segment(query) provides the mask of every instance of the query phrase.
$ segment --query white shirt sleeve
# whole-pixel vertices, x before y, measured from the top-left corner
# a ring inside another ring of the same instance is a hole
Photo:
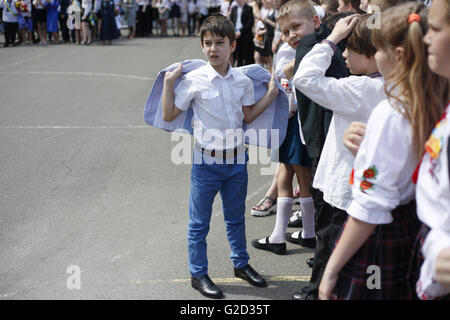
[[[411,127],[408,120],[391,106],[388,101],[384,99],[375,109],[371,115],[367,124],[366,133],[355,160],[352,193],[353,199],[347,210],[348,214],[357,219],[372,224],[387,224],[393,221],[391,211],[395,209],[405,197],[405,194],[410,193],[414,194],[414,189],[411,178],[417,163],[413,152]]]
[[[275,70],[276,76],[282,78],[286,78],[286,76],[284,73],[283,69],[285,65],[292,61],[292,59],[295,59],[295,50],[290,47],[287,43],[284,43],[280,48],[276,55]]]
[[[242,104],[242,106],[250,106],[255,104],[255,97],[253,83],[249,78],[249,81],[247,81],[245,87],[244,94],[241,100]]]
[[[382,90],[382,82],[378,81],[380,87],[375,90],[373,81],[374,79],[364,76],[352,76],[338,79],[331,77],[326,77],[325,74],[331,63],[334,53],[332,48],[327,43],[321,43],[315,45],[310,52],[307,53],[302,60],[294,77],[294,84],[296,89],[300,91],[313,101],[326,108],[335,112],[344,113],[354,113],[364,107],[363,99],[371,99],[370,92]]]
[[[181,80],[174,90],[174,103],[177,108],[181,110],[185,111],[189,108],[192,101],[196,96],[196,91],[194,90],[194,86],[191,79],[186,78],[182,80]]]

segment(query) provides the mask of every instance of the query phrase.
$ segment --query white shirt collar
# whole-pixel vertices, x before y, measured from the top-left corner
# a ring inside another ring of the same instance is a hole
[[[221,76],[211,65],[209,62],[208,63],[206,66],[207,76],[209,81],[211,81],[215,78],[218,77],[223,79],[227,79],[228,77],[233,76],[233,69],[230,63],[227,65],[229,66],[227,74],[225,76]]]

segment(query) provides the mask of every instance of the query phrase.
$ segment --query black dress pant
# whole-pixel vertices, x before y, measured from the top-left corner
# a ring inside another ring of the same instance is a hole
[[[18,31],[18,24],[17,22],[13,23],[9,22],[4,22],[5,43],[5,46],[12,45],[16,44],[15,43],[16,38],[16,34]]]
[[[143,11],[143,5],[140,5],[136,15],[137,24],[136,27],[136,34],[141,37],[148,36],[152,34],[153,25],[152,8],[150,5],[147,5],[145,11]]]
[[[235,57],[235,61],[237,61],[237,67],[256,63],[255,62],[254,59],[254,46],[253,39],[250,37],[242,37],[241,35],[241,37],[237,39],[237,44],[234,57]]]

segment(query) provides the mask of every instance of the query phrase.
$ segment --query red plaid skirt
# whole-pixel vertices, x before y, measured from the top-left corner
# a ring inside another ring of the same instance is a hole
[[[339,278],[332,294],[331,298],[337,300],[388,300],[411,299],[414,297],[407,279],[408,269],[415,240],[419,231],[421,224],[416,215],[416,205],[414,200],[408,204],[400,206],[391,212],[393,217],[393,222],[389,224],[378,225],[367,241],[355,254],[343,268],[339,274]],[[368,285],[376,275],[368,266],[377,266],[379,269],[379,289],[375,288],[370,289]]]

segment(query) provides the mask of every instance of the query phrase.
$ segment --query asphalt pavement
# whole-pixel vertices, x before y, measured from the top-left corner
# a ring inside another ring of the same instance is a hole
[[[177,61],[202,57],[199,38],[151,38],[119,39],[108,47],[96,42],[86,47],[73,44],[0,48],[0,299],[149,299],[153,300],[206,299],[191,287],[187,263],[187,235],[190,164],[173,164],[171,153],[178,142],[167,132],[145,125],[143,118],[144,105],[158,71]],[[312,271],[304,262],[313,255],[313,250],[288,243],[288,255],[280,256],[251,247],[250,240],[268,236],[274,227],[275,216],[256,218],[250,215],[250,208],[263,197],[272,179],[270,165],[254,152],[248,165],[249,177],[246,226],[250,264],[269,280],[269,288],[256,288],[234,277],[219,195],[215,201],[208,240],[209,275],[222,289],[227,299],[245,300],[272,299],[290,299],[291,295],[305,284]]]

